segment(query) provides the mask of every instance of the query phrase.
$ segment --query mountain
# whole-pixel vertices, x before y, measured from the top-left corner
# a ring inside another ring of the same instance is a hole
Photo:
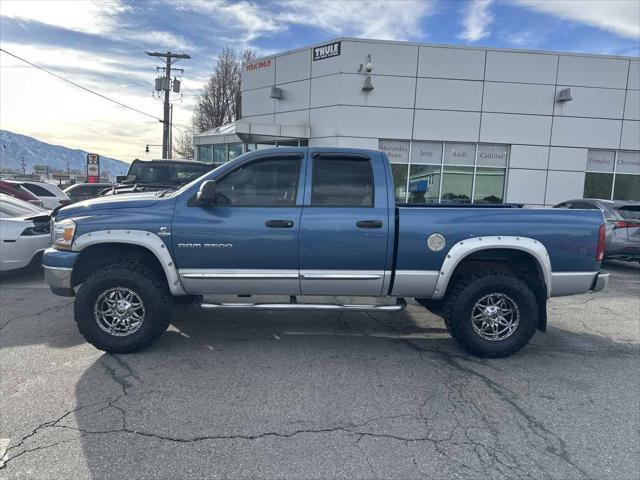
[[[79,149],[72,149],[57,145],[48,144],[31,137],[0,129],[0,169],[9,169],[18,172],[22,171],[21,161],[24,159],[26,173],[32,173],[35,165],[46,165],[52,170],[67,171],[67,163],[71,170],[78,170],[84,172],[86,167],[86,158],[87,152]],[[102,172],[110,172],[111,176],[126,174],[130,164],[108,157],[100,156],[100,167]]]

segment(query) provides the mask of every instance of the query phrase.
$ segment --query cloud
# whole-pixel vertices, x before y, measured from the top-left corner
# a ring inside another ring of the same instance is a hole
[[[264,5],[247,1],[207,0],[189,0],[179,4],[176,9],[190,13],[196,12],[209,16],[211,21],[231,32],[235,32],[240,35],[235,39],[245,44],[263,35],[275,33],[285,28],[276,21],[274,12],[269,11]]]
[[[515,0],[516,4],[534,11],[559,17],[566,20],[577,22],[609,31],[626,38],[640,38],[640,3],[636,0],[609,0],[605,1],[579,0],[556,0],[552,1],[530,0]]]
[[[309,26],[337,35],[351,35],[368,38],[398,40],[405,39],[420,39],[424,36],[423,22],[426,17],[434,13],[434,2],[425,0],[419,1],[410,0],[398,1],[349,1],[341,2],[330,0],[319,0],[315,1],[301,0],[290,0],[277,3],[281,11],[277,16],[279,22]]]
[[[459,37],[470,42],[474,42],[489,36],[491,32],[490,27],[493,20],[493,16],[489,9],[493,0],[472,0],[467,6],[462,23],[465,31]]]
[[[106,33],[116,27],[116,16],[127,11],[130,8],[117,1],[103,2],[68,0],[51,1],[47,0],[32,0],[28,1],[2,1],[2,16],[36,21],[46,24],[89,33]]]

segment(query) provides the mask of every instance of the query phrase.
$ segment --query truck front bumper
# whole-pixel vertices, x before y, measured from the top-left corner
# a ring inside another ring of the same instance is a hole
[[[43,254],[42,260],[45,278],[45,282],[49,285],[53,293],[57,295],[70,297],[76,295],[73,286],[72,273],[75,262],[79,255],[77,252],[61,251],[54,248],[50,247]]]
[[[71,297],[75,295],[75,291],[72,287],[72,268],[64,267],[52,267],[43,265],[45,281],[49,286],[54,294],[61,296]]]
[[[603,290],[607,287],[610,278],[610,274],[608,273],[599,272],[596,276],[591,291],[595,293]]]

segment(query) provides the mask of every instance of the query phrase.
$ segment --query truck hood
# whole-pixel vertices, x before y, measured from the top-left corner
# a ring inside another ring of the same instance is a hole
[[[152,192],[148,193],[143,193],[127,194],[103,197],[82,201],[62,208],[56,213],[56,217],[60,217],[64,218],[79,215],[87,215],[99,210],[104,210],[128,208],[142,208],[152,206],[162,200],[157,196],[157,192]]]

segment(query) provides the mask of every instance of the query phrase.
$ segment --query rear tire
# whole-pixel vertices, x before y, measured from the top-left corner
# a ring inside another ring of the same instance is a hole
[[[167,329],[173,317],[174,304],[165,279],[155,271],[141,264],[123,263],[109,265],[89,275],[81,285],[76,295],[74,313],[79,330],[86,340],[97,348],[110,353],[129,353],[141,350],[149,345]]]
[[[526,283],[513,275],[495,272],[490,272],[473,275],[458,281],[451,287],[444,304],[443,315],[451,335],[467,352],[480,357],[495,358],[506,357],[518,351],[527,344],[535,332],[538,322],[538,312],[539,306],[534,293]]]

